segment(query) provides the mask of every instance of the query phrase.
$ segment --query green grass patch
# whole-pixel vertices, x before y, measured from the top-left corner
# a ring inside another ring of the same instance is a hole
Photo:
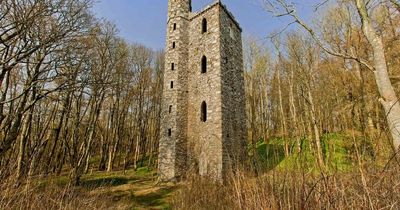
[[[269,139],[267,144],[263,139],[257,143],[258,164],[264,172],[272,170],[304,170],[308,173],[319,173],[320,170],[317,164],[316,157],[314,153],[314,142],[307,138],[285,139],[279,137]],[[351,136],[345,134],[335,133],[329,133],[331,134],[326,134],[321,137],[321,145],[327,172],[346,172],[352,170],[355,163],[354,157],[355,151],[354,141]],[[362,158],[367,159],[373,158],[368,140],[357,138],[356,140],[359,151],[361,151]],[[285,141],[288,142],[289,152],[289,156],[285,158]],[[253,153],[251,143],[248,148],[251,157]]]
[[[152,176],[156,175],[156,172],[148,167],[147,166],[145,167],[141,167],[136,169],[135,174],[136,176],[143,177],[148,176]]]
[[[353,165],[351,156],[353,144],[351,143],[353,142],[350,138],[343,134],[333,133],[329,134],[322,135],[322,146],[324,157],[325,162],[330,170],[342,172],[351,170]]]
[[[284,146],[275,144],[267,144],[264,142],[259,142],[257,146],[258,164],[259,162],[258,166],[261,167],[261,170],[266,171],[272,170],[274,168],[278,165],[284,160],[285,156],[284,150]]]
[[[176,190],[176,187],[170,187],[162,188],[155,192],[143,195],[136,196],[132,195],[132,199],[135,207],[132,209],[143,209],[141,208],[150,209],[172,209],[171,205],[166,201],[166,197],[167,197]]]

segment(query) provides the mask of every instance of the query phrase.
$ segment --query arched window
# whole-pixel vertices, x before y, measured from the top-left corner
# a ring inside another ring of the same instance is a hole
[[[172,48],[175,49],[176,45],[176,43],[174,41],[172,44]]]
[[[171,63],[171,70],[174,70],[175,68],[175,67],[174,63]]]
[[[172,129],[168,129],[168,136],[170,137],[172,134]]]
[[[176,26],[177,26],[175,22],[173,25],[173,30],[176,30]]]
[[[172,113],[172,105],[170,105],[169,108],[169,113]]]
[[[173,81],[171,81],[170,86],[171,89],[173,89],[174,85]]]
[[[207,105],[205,101],[203,101],[201,105],[201,120],[202,122],[206,122],[207,120]]]
[[[205,56],[203,56],[201,60],[201,73],[206,73],[207,71],[207,57]]]
[[[207,20],[204,18],[203,17],[202,24],[202,33],[203,33],[207,32]]]

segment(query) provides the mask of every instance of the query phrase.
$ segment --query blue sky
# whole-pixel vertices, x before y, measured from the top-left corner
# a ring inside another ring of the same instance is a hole
[[[119,31],[119,35],[127,40],[131,43],[140,43],[145,45],[154,49],[163,49],[165,44],[165,39],[167,12],[167,0],[97,0],[97,3],[94,5],[93,10],[97,17],[106,19],[116,24]],[[243,29],[243,36],[251,36],[260,39],[267,36],[273,32],[284,28],[289,21],[281,18],[274,17],[262,8],[261,0],[221,0],[234,15]],[[300,15],[309,20],[313,16],[312,8],[317,0],[294,0]],[[214,2],[214,0],[192,0],[193,11],[197,11],[210,3]]]

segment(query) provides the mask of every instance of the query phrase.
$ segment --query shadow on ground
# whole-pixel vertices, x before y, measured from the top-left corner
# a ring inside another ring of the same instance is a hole
[[[263,164],[261,166],[262,170],[267,171],[274,169],[277,166],[284,160],[285,156],[285,152],[284,147],[283,145],[271,144],[267,144],[263,143],[263,144],[257,146],[258,158],[261,160],[259,161]]]
[[[171,209],[170,205],[169,205],[165,199],[167,197],[173,192],[176,190],[176,186],[170,186],[168,187],[163,187],[155,191],[145,194],[139,195],[135,195],[135,194],[131,197],[135,204],[134,205],[134,209],[140,208],[147,209]]]
[[[178,188],[175,185],[157,184],[157,178],[155,172],[144,169],[138,169],[137,171],[133,170],[122,172],[114,172],[113,174],[102,172],[97,173],[84,177],[81,184],[81,187],[87,189],[93,194],[105,197],[110,200],[110,208],[117,206],[121,206],[124,208],[114,208],[117,209],[172,209],[169,203],[171,194]]]
[[[122,185],[127,184],[130,180],[124,177],[108,177],[104,178],[92,179],[82,181],[81,186],[88,189],[93,189],[101,187],[110,187]]]

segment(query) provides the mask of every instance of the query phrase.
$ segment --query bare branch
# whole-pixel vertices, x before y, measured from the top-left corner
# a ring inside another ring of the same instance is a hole
[[[286,11],[280,14],[286,14],[283,16],[289,16],[293,18],[295,23],[297,23],[308,32],[315,41],[316,41],[317,45],[327,53],[333,56],[340,57],[347,59],[354,60],[360,63],[372,71],[374,71],[374,67],[368,63],[368,62],[363,59],[356,56],[345,53],[335,51],[331,49],[326,46],[325,45],[318,36],[316,32],[299,17],[296,12],[294,8],[294,5],[290,5],[284,0],[276,0],[279,4],[282,10]],[[276,15],[274,16],[281,17],[277,15]]]
[[[390,0],[390,1],[396,8],[400,13],[400,3],[396,0]]]
[[[314,7],[314,12],[318,11],[318,9],[329,2],[329,0],[323,0],[325,1],[321,2],[314,6],[315,8]]]

